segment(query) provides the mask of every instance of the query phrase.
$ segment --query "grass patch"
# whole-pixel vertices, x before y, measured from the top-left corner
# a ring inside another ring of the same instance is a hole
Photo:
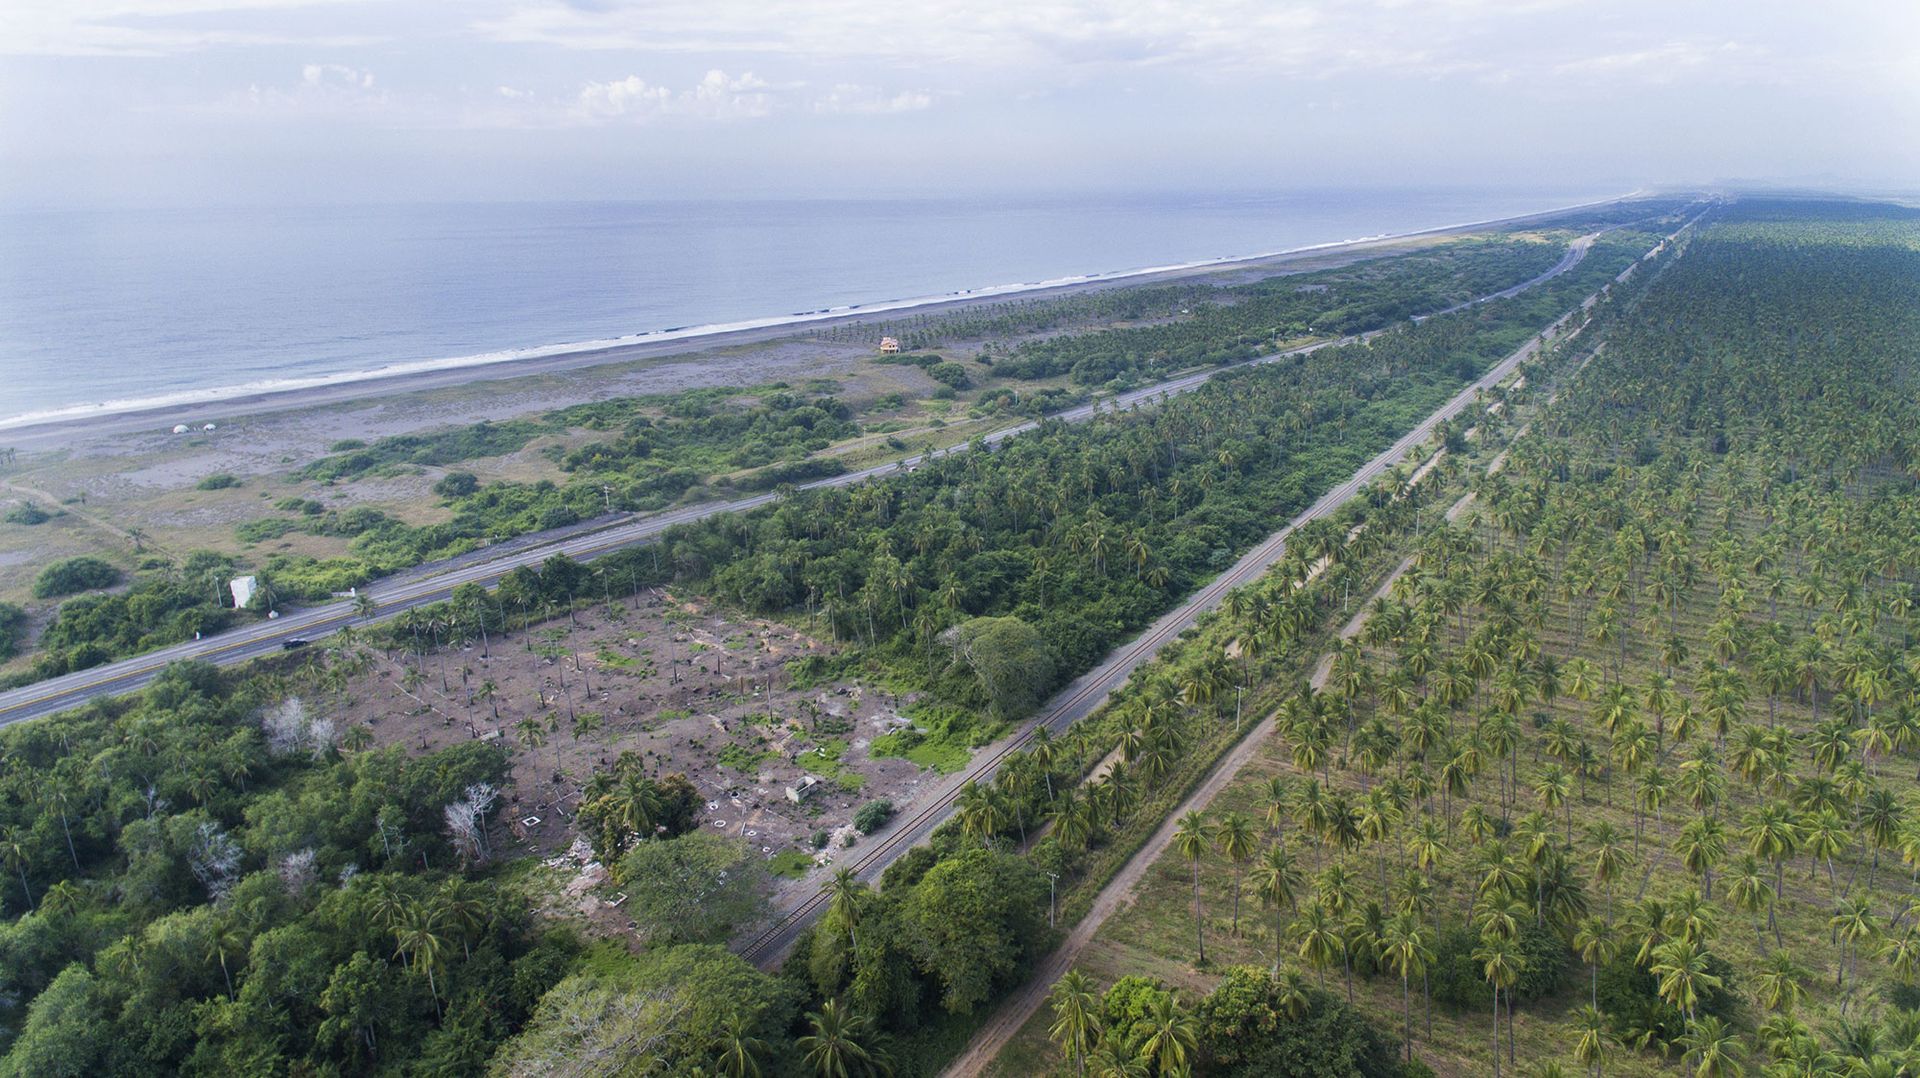
[[[947,705],[914,706],[906,713],[915,726],[875,738],[870,751],[870,756],[901,758],[943,774],[956,773],[967,765],[974,749],[990,743],[1005,734],[1006,722],[989,720],[975,712]]]
[[[717,761],[720,765],[744,773],[750,773],[756,770],[761,762],[773,758],[776,754],[763,748],[730,743],[718,754]]]
[[[814,862],[811,856],[801,851],[790,849],[775,854],[768,862],[768,869],[773,875],[789,879],[801,879],[813,866]]]
[[[850,744],[842,739],[828,739],[798,754],[794,762],[804,770],[828,778],[837,777],[842,767],[841,761]]]

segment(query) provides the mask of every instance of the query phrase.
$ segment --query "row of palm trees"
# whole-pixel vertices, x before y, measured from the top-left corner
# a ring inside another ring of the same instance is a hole
[[[1508,921],[1551,925],[1590,968],[1589,1002],[1575,1017],[1577,1059],[1595,1066],[1618,1047],[1650,1048],[1661,1035],[1599,1013],[1598,973],[1626,948],[1686,1024],[1677,1041],[1700,1074],[1738,1073],[1741,1038],[1701,1004],[1720,989],[1711,958],[1733,942],[1719,933],[1726,910],[1750,914],[1757,960],[1741,980],[1784,1027],[1812,975],[1790,953],[1823,929],[1839,950],[1834,985],[1860,982],[1867,958],[1902,982],[1915,975],[1920,911],[1880,887],[1883,854],[1920,869],[1920,828],[1889,762],[1920,751],[1920,626],[1914,619],[1920,516],[1910,502],[1862,499],[1856,482],[1876,459],[1828,437],[1801,444],[1779,434],[1730,455],[1666,438],[1668,457],[1628,463],[1647,398],[1619,395],[1620,373],[1599,362],[1591,369],[1611,407],[1550,418],[1514,451],[1508,472],[1479,486],[1486,522],[1430,533],[1401,587],[1377,605],[1359,641],[1336,652],[1326,694],[1297,694],[1278,721],[1297,775],[1267,800],[1276,831],[1289,827],[1298,860],[1277,840],[1247,852],[1245,816],[1192,814],[1179,822],[1174,852],[1190,863],[1196,959],[1205,959],[1202,860],[1223,859],[1236,905],[1248,867],[1257,892],[1275,907],[1275,975],[1289,956],[1321,972],[1360,963],[1403,977],[1405,1040],[1412,1042],[1411,985],[1425,970],[1451,883],[1480,939],[1474,955],[1493,991],[1496,1039],[1504,999],[1512,1064],[1511,1004],[1525,961],[1504,932]],[[1782,912],[1795,862],[1825,879],[1827,919],[1789,934]],[[1780,404],[1800,397],[1751,395],[1721,380],[1699,384],[1693,403],[1734,395],[1769,423],[1796,425]],[[1844,457],[1838,484],[1779,478],[1779,460]],[[1581,807],[1619,796],[1633,815],[1630,829],[1601,817],[1576,829]],[[1372,851],[1376,901],[1358,900],[1352,856]],[[1676,865],[1686,882],[1647,898],[1649,881]],[[1868,443],[1896,445],[1899,429],[1876,417]],[[1801,1053],[1804,1037],[1762,1036],[1763,1047]],[[1769,376],[1824,382],[1831,372],[1773,370]],[[1299,873],[1303,859],[1316,867],[1310,896]],[[1496,786],[1486,797],[1475,788],[1490,769]],[[1635,376],[1665,368],[1630,360]],[[1262,874],[1263,856],[1291,867]],[[1359,785],[1334,782],[1335,764]]]

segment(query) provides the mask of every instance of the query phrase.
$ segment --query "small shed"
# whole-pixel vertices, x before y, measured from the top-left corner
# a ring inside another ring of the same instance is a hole
[[[882,336],[879,346],[879,351],[884,354],[896,354],[902,351],[900,342],[896,338],[889,336]]]
[[[788,800],[797,804],[801,803],[813,795],[821,780],[817,776],[809,774],[804,776],[795,785],[790,785],[785,788],[785,794]]]

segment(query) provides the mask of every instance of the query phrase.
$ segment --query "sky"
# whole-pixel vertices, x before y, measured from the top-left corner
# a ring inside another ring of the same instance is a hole
[[[1622,191],[1645,186],[1767,182],[1869,191],[1920,191],[1920,0],[837,0],[8,0],[0,6],[0,207],[318,203],[360,201],[884,196],[1418,186]]]

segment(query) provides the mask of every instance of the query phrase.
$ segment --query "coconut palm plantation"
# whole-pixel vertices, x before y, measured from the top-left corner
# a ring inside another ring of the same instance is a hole
[[[1146,1072],[1273,1073],[1281,1053],[1253,1062],[1245,1029],[1226,1036],[1216,1018],[1229,999],[1251,1028],[1288,1029],[1294,1008],[1354,1006],[1376,1050],[1334,1067],[1334,1073],[1816,1075],[1907,1073],[1920,1059],[1920,648],[1913,604],[1920,559],[1920,411],[1912,391],[1920,318],[1920,215],[1883,206],[1745,202],[1714,212],[1656,277],[1511,401],[1525,429],[1492,463],[1457,462],[1469,491],[1451,515],[1394,545],[1407,561],[1364,606],[1358,632],[1327,647],[1320,678],[1284,696],[1255,758],[1212,803],[1186,807],[1172,848],[1082,953],[1073,974],[1071,1036],[1030,1024],[1001,1056],[1001,1071],[1110,1056],[1139,1037],[1128,1000],[1159,991],[1215,1034],[1191,1062],[1132,1059]],[[1224,837],[1247,818],[1263,824],[1252,850]],[[1279,622],[1277,610],[1250,609],[1249,633]],[[1103,1016],[1083,1001],[1108,982]],[[1260,915],[1234,915],[1243,890]],[[1252,1042],[1291,1052],[1290,1036]]]

